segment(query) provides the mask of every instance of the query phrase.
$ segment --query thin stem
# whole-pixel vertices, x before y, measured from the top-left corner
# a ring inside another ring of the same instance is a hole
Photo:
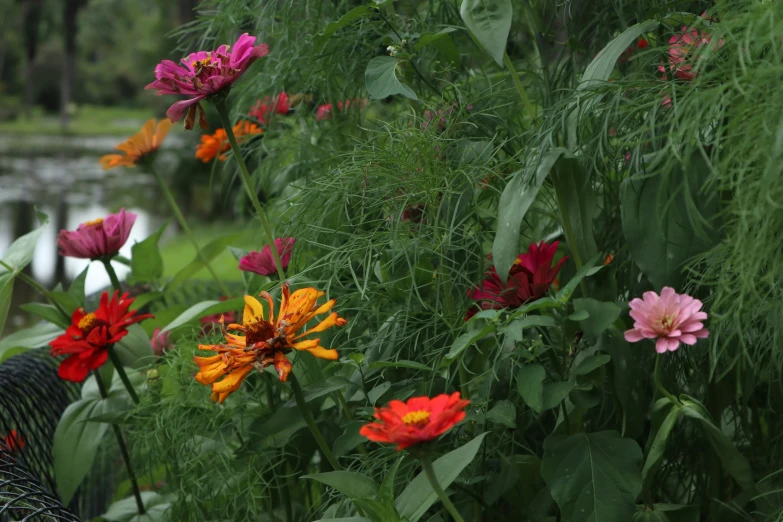
[[[122,291],[121,284],[116,273],[111,264],[111,257],[105,257],[100,259],[101,260],[110,278],[112,285],[114,289],[121,293]]]
[[[274,243],[274,237],[269,223],[255,191],[249,172],[233,132],[225,102],[225,101],[215,101],[215,106],[240,169],[240,173],[246,190],[260,220],[273,256],[275,264],[281,283],[286,279],[280,258]]]
[[[465,522],[456,508],[451,502],[439,483],[432,464],[428,458],[422,457],[420,460],[425,473],[433,489],[440,500],[451,515],[455,522]]]
[[[109,357],[114,367],[117,372],[134,404],[139,405],[140,400],[134,389],[116,352],[113,345],[109,345],[108,348]]]
[[[212,267],[209,261],[201,250],[195,237],[179,207],[174,197],[162,176],[150,161],[147,166],[155,177],[170,207],[181,227],[192,243],[196,251],[198,257],[204,265],[218,285],[223,295],[228,296],[229,292]]]
[[[508,54],[504,51],[503,61],[511,74],[514,83],[532,122],[536,116],[534,108],[528,96],[524,86],[519,77]]]
[[[676,397],[666,390],[662,383],[660,372],[660,362],[661,358],[660,354],[657,354],[654,372],[654,380],[657,388],[660,393],[671,401],[674,405],[681,405],[680,401]]]
[[[120,429],[118,425],[112,423],[111,426],[115,435],[120,451],[126,467],[137,506],[137,514],[141,515],[145,514],[145,510],[136,477],[131,465],[128,449]],[[107,399],[108,394],[99,371],[92,371],[100,392],[103,399]]]
[[[48,290],[34,279],[21,271],[18,271],[13,267],[7,264],[0,259],[0,265],[8,271],[16,274],[15,277],[18,277],[31,287],[37,291],[43,296],[49,300],[51,304],[53,304],[64,317],[70,318],[70,314],[66,313],[62,306],[54,300],[48,297]]]
[[[304,419],[322,452],[335,471],[340,471],[341,467],[332,453],[315,421],[303,395],[302,389],[295,376],[292,372],[288,377],[298,407]]]

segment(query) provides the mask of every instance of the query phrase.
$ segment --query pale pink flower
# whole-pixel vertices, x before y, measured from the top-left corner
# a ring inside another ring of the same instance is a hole
[[[655,350],[659,353],[676,350],[681,342],[688,345],[694,345],[699,338],[707,338],[709,334],[702,321],[706,320],[708,316],[706,312],[701,311],[702,302],[686,294],[677,294],[672,287],[664,287],[659,295],[652,291],[644,292],[643,299],[635,298],[629,304],[631,309],[630,316],[635,320],[634,328],[625,332],[625,339],[629,342],[636,342],[646,339],[657,339]]]
[[[241,258],[239,264],[239,269],[244,271],[253,272],[261,275],[268,276],[276,273],[276,268],[270,245],[265,245],[261,252],[251,252]],[[295,238],[290,237],[276,238],[274,244],[281,261],[283,270],[287,268],[290,262],[293,247],[295,242]]]
[[[178,122],[187,113],[185,120],[185,129],[191,129],[197,116],[202,130],[209,126],[199,101],[230,87],[249,67],[255,60],[268,54],[269,50],[267,44],[254,45],[256,38],[244,33],[237,40],[233,46],[221,45],[216,51],[201,51],[193,53],[181,60],[183,67],[169,60],[163,60],[155,69],[156,80],[144,88],[148,90],[156,90],[158,95],[171,94],[189,95],[188,99],[176,102],[168,110],[166,114],[172,122]]]
[[[174,346],[170,343],[170,339],[171,331],[161,332],[161,328],[156,328],[153,333],[151,339],[151,345],[153,353],[157,356],[162,356],[165,351],[173,347]]]
[[[676,34],[669,39],[669,50],[668,54],[669,70],[673,72],[674,77],[688,81],[692,80],[697,76],[693,69],[696,61],[701,57],[699,48],[710,44],[712,40],[712,36],[707,32],[692,28],[683,27],[681,32]],[[712,45],[712,50],[717,50],[725,44],[724,40],[720,39],[717,43]],[[667,69],[662,63],[658,68],[660,72],[666,73]]]
[[[116,255],[128,239],[132,227],[137,217],[136,213],[126,212],[123,207],[117,214],[111,214],[103,218],[99,218],[79,225],[76,231],[61,230],[56,240],[60,255],[79,258],[96,259]]]

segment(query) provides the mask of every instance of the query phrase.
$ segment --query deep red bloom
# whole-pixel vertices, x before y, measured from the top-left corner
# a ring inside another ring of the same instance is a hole
[[[110,299],[107,291],[102,294],[98,310],[88,313],[82,307],[75,310],[72,316],[72,323],[64,333],[50,343],[52,356],[69,355],[59,365],[58,374],[62,379],[75,382],[81,382],[85,380],[90,371],[100,368],[108,359],[108,346],[119,341],[128,333],[127,327],[153,316],[149,314],[136,315],[137,311],[128,311],[134,300],[125,293],[119,297],[116,290]]]
[[[3,443],[10,452],[19,454],[25,446],[25,442],[24,438],[21,433],[14,429],[9,432],[6,436],[1,439]],[[0,453],[2,453],[1,449]]]
[[[542,241],[537,244],[531,244],[525,254],[520,254],[510,269],[506,283],[502,282],[494,266],[486,273],[487,277],[478,288],[473,289],[470,293],[471,298],[477,301],[482,309],[516,308],[529,301],[541,298],[547,293],[567,257],[561,258],[553,268],[551,265],[559,243],[555,241],[552,245]]]
[[[249,115],[257,119],[262,124],[266,124],[268,116],[274,113],[285,115],[290,111],[289,96],[284,90],[279,95],[270,100],[268,96],[263,99],[265,100],[256,103],[251,109]]]
[[[391,401],[387,407],[375,409],[375,421],[365,425],[360,429],[360,434],[372,441],[376,442],[396,444],[398,452],[412,445],[432,440],[444,433],[463,420],[466,414],[464,410],[470,401],[461,399],[459,391],[452,394],[441,394],[431,399],[425,396],[410,398],[407,403],[396,400]]]

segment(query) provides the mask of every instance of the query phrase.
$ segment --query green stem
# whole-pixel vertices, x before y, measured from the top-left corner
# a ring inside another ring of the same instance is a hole
[[[215,106],[240,169],[240,173],[246,190],[260,220],[270,248],[281,283],[286,279],[280,258],[274,243],[274,237],[269,223],[255,191],[249,172],[235,137],[224,100],[215,101]]]
[[[661,358],[660,354],[657,354],[654,372],[654,380],[657,388],[661,394],[670,400],[673,404],[678,405],[682,404],[676,397],[666,390],[662,383],[660,372],[660,362]]]
[[[469,384],[470,378],[464,364],[464,360],[458,360],[458,373],[460,382],[460,386],[461,398],[464,399],[469,400],[470,396],[469,389]]]
[[[51,304],[55,306],[64,317],[70,319],[71,316],[64,310],[60,304],[48,297],[48,290],[34,279],[21,271],[18,271],[13,267],[7,264],[0,259],[0,265],[8,271],[13,273],[31,287],[37,291],[43,296],[49,300]]]
[[[532,123],[536,115],[535,110],[528,96],[525,88],[508,54],[504,51],[503,61],[511,74],[514,83],[525,106]]]
[[[162,176],[154,166],[152,162],[148,162],[148,167],[150,171],[155,177],[166,199],[181,227],[190,240],[194,247],[197,255],[218,285],[223,295],[228,296],[229,292],[212,267],[209,261],[201,250],[195,237],[170,190]]]
[[[129,453],[124,439],[118,425],[112,423],[111,425],[127,470],[137,507],[137,515],[145,515],[145,510],[137,480],[135,474],[131,465]],[[93,371],[102,399],[107,399],[108,395],[100,373],[97,371]]]
[[[110,278],[113,288],[120,293],[122,292],[121,284],[116,273],[111,264],[111,257],[105,257],[100,259],[104,266]]]
[[[451,515],[455,522],[465,522],[440,485],[431,462],[428,458],[422,457],[420,460],[425,473],[434,491],[447,510]]]
[[[140,402],[139,398],[134,389],[117,354],[116,353],[112,344],[108,348],[109,357],[113,365],[130,396],[134,404],[138,405]]]
[[[314,419],[311,411],[306,402],[300,384],[295,376],[292,372],[288,378],[298,407],[304,419],[322,452],[335,471],[340,471],[341,467],[332,453]]]

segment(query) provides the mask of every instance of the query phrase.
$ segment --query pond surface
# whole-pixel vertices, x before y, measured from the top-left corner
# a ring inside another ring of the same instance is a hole
[[[139,169],[123,167],[104,172],[97,161],[101,155],[109,153],[123,137],[54,137],[36,136],[20,138],[0,135],[0,258],[15,239],[38,226],[35,209],[49,215],[49,221],[35,251],[29,274],[49,289],[61,281],[65,286],[89,264],[88,260],[61,257],[57,255],[56,236],[59,229],[75,229],[79,224],[105,215],[122,207],[138,215],[129,240],[120,253],[130,258],[131,245],[147,237],[161,225],[169,213],[154,178]],[[14,316],[20,304],[39,299],[23,282],[16,281],[7,332],[24,325],[25,315]],[[88,273],[85,289],[89,295],[111,284],[102,266],[96,262]],[[115,262],[121,280],[130,269]],[[165,144],[176,147],[177,140],[172,136]]]

